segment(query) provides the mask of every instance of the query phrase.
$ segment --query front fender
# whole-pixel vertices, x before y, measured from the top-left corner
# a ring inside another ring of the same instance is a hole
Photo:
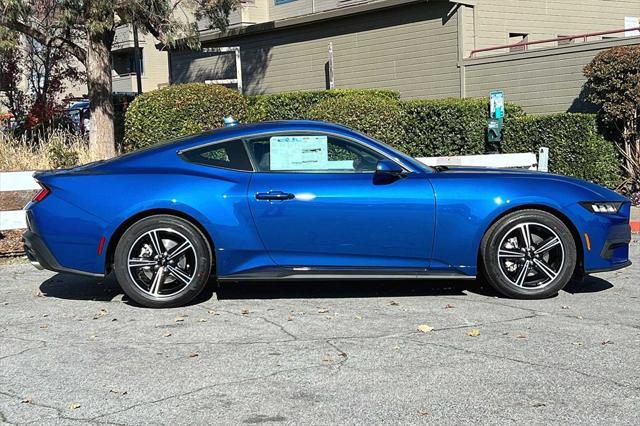
[[[483,173],[443,173],[430,176],[436,195],[436,231],[433,254],[432,269],[454,269],[469,275],[476,275],[478,255],[481,241],[488,228],[500,217],[512,211],[529,208],[536,208],[559,213],[570,221],[580,236],[593,225],[594,216],[577,203],[581,201],[598,200],[608,195],[603,187],[604,195],[598,193],[592,184],[580,185],[580,181],[575,181],[552,175],[524,175],[520,176]],[[580,242],[584,253],[585,243],[581,237]]]

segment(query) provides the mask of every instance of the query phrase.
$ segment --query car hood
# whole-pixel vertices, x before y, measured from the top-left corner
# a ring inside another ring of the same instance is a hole
[[[540,180],[547,184],[555,182],[561,182],[570,184],[581,188],[593,194],[593,200],[584,200],[587,201],[620,201],[624,202],[629,200],[616,192],[594,183],[586,181],[573,177],[532,170],[520,169],[507,169],[458,166],[449,166],[440,170],[439,173],[448,174],[470,174],[480,176],[498,176],[508,178],[531,180]]]

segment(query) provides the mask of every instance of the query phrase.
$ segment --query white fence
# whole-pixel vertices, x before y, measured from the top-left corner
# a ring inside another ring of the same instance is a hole
[[[35,181],[32,176],[33,172],[31,170],[26,172],[4,172],[0,173],[0,192],[15,191],[36,190],[40,189],[39,185]],[[0,231],[6,230],[26,228],[26,220],[23,210],[11,210],[9,211],[0,211]]]
[[[445,165],[509,168],[525,168],[533,170],[547,171],[548,159],[549,152],[547,148],[540,148],[539,157],[534,153],[498,154],[442,157],[425,157],[417,159],[425,164],[432,166]],[[36,190],[41,189],[32,176],[32,171],[24,172],[0,172],[0,192]],[[0,211],[0,231],[26,228],[26,222],[24,210],[13,210],[11,211]]]

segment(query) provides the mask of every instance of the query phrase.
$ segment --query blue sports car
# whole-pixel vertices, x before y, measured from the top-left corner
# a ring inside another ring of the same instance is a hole
[[[504,296],[535,299],[555,295],[573,276],[622,268],[631,264],[628,257],[630,201],[606,188],[573,178],[537,172],[457,167],[430,167],[371,138],[343,126],[314,121],[281,121],[228,127],[158,145],[113,159],[65,170],[38,173],[34,176],[43,188],[27,206],[28,229],[24,236],[26,252],[35,265],[52,270],[100,277],[113,271],[127,296],[148,308],[185,305],[202,291],[212,276],[220,282],[248,280],[407,279],[473,279],[480,275]]]

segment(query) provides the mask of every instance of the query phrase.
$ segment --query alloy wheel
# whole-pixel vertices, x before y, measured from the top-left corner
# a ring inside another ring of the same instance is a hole
[[[525,222],[513,226],[504,236],[500,242],[497,255],[499,267],[505,278],[514,286],[527,289],[540,289],[549,285],[557,278],[563,267],[565,260],[565,249],[558,234],[548,226],[535,222]]]
[[[162,298],[173,297],[185,290],[194,279],[196,275],[198,261],[195,248],[191,241],[181,233],[169,228],[158,228],[145,232],[134,242],[128,254],[127,269],[131,278],[136,286],[143,292],[155,298]]]

